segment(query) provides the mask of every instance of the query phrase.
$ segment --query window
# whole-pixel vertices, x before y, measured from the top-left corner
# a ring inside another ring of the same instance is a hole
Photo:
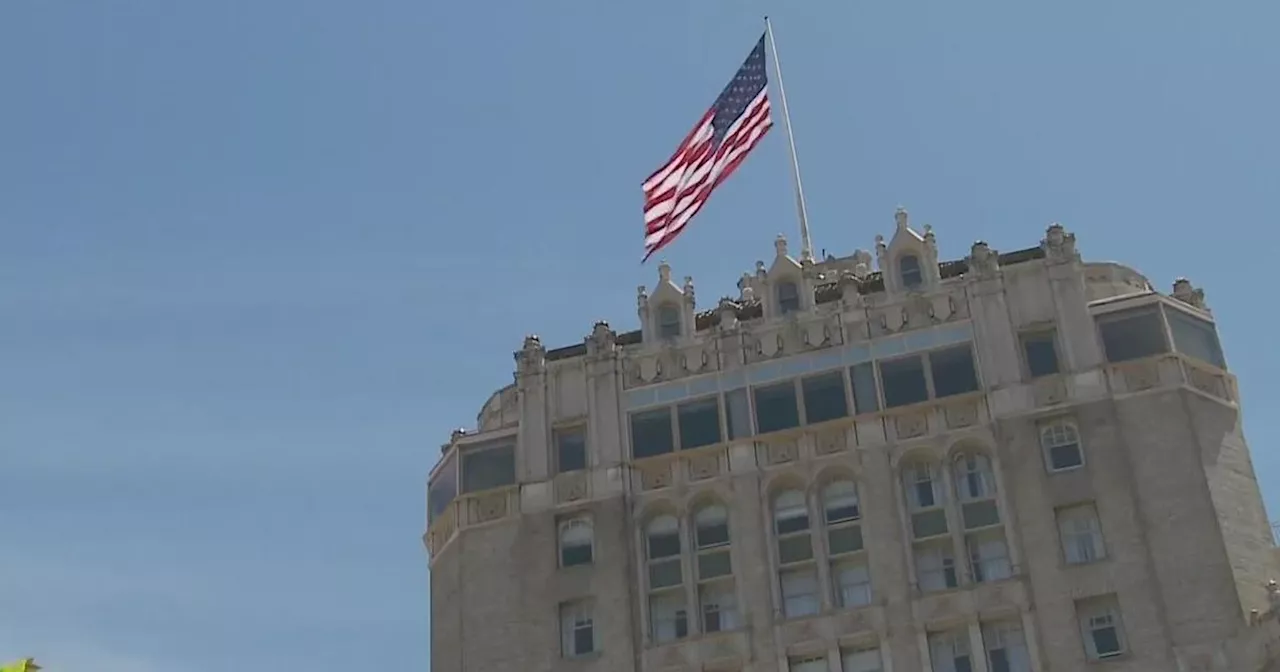
[[[818,581],[815,571],[811,568],[787,570],[780,573],[780,580],[783,603],[783,613],[786,618],[793,618],[816,614],[819,612],[819,605]]]
[[[929,358],[935,397],[940,398],[979,390],[971,344],[966,344],[939,350],[929,353]]]
[[[796,283],[789,281],[782,281],[777,287],[778,302],[780,313],[784,315],[797,311],[801,308],[799,291]]]
[[[682,549],[679,531],[679,522],[674,516],[664,515],[653,518],[647,528],[647,553],[650,588],[657,589],[681,584],[683,580],[682,575],[680,555]]]
[[[813,556],[809,532],[809,520],[807,506],[803,492],[796,490],[789,490],[781,493],[775,498],[774,505],[775,530],[780,564],[786,564],[810,560]]]
[[[847,401],[843,373],[838,371],[807,377],[801,380],[806,423],[811,424],[846,417],[848,413]]]
[[[1028,372],[1032,378],[1056,374],[1060,371],[1055,341],[1055,331],[1051,329],[1021,334],[1021,342],[1024,356],[1027,366]]]
[[[875,412],[879,410],[878,392],[873,364],[868,362],[852,366],[849,371],[853,389],[856,413],[861,414]]]
[[[632,452],[635,459],[670,453],[674,450],[674,441],[671,412],[670,408],[663,408],[635,413],[630,416]]]
[[[1180,353],[1207,363],[1221,369],[1227,369],[1216,331],[1213,324],[1171,307],[1165,307],[1164,311],[1168,321],[1175,348]]]
[[[557,472],[561,473],[585,469],[587,465],[586,456],[586,437],[584,428],[575,428],[573,429],[560,430],[555,433],[556,446]]]
[[[1077,601],[1077,610],[1087,655],[1092,660],[1106,659],[1122,655],[1125,650],[1125,639],[1117,601],[1114,595]]]
[[[737,440],[752,436],[753,432],[748,397],[746,389],[737,389],[725,393],[726,423],[730,440]]]
[[[578,565],[589,564],[593,561],[593,527],[591,518],[587,516],[578,516],[559,522],[560,561],[562,567],[569,567]]]
[[[758,431],[765,433],[798,427],[800,423],[794,380],[782,383],[753,389]]]
[[[1100,523],[1095,505],[1091,503],[1087,503],[1058,509],[1056,514],[1065,563],[1070,564],[1080,564],[1092,562],[1106,557]]]
[[[448,508],[449,504],[456,498],[458,489],[457,468],[457,450],[447,456],[430,481],[428,487],[428,521],[429,525]]]
[[[680,336],[681,332],[681,328],[680,311],[675,306],[669,305],[664,305],[658,308],[658,330],[660,338],[668,339]]]
[[[883,668],[880,650],[874,647],[849,650],[842,650],[842,672],[882,672]]]
[[[497,447],[473,448],[465,450],[462,454],[462,484],[464,493],[470,493],[488,489],[512,485],[516,484],[514,445],[509,444]]]
[[[915,551],[918,588],[923,592],[929,592],[950,589],[958,586],[958,580],[953,553],[950,540],[916,545]]]
[[[652,640],[658,643],[665,643],[688,637],[688,617],[683,593],[678,591],[667,591],[659,594],[651,594],[649,602]]]
[[[900,359],[879,362],[880,376],[883,389],[885,406],[890,408],[928,401],[928,390],[925,378],[923,362],[920,356],[912,356]]]
[[[929,648],[932,667],[932,672],[972,672],[973,668],[970,652],[967,628],[953,631],[932,633],[928,635]]]
[[[1013,575],[1007,546],[1002,531],[998,529],[982,533],[969,535],[966,540],[974,581],[978,583],[1003,580]]]
[[[1163,322],[1157,307],[1151,306],[1108,314],[1097,317],[1097,322],[1107,360],[1113,363],[1131,360],[1168,352]]]
[[[981,627],[983,641],[986,652],[989,672],[1032,672],[1029,653],[1021,624],[1015,621],[984,623]]]
[[[844,608],[853,608],[867,605],[871,603],[872,592],[868,566],[862,559],[848,561],[844,561],[833,564],[833,574],[836,585],[837,595],[837,604]]]
[[[560,607],[562,646],[562,655],[567,658],[582,656],[598,651],[593,620],[592,604],[588,601],[563,603]]]
[[[842,480],[830,483],[823,490],[824,517],[827,531],[829,554],[833,555],[863,551],[863,538],[861,533],[859,504],[856,487],[852,481]]]
[[[717,397],[680,404],[677,408],[680,443],[681,450],[715,444],[721,442],[719,407],[719,401]]]
[[[904,467],[904,488],[907,494],[910,510],[915,511],[931,508],[938,505],[938,500],[933,468],[930,464],[918,463]]]
[[[742,625],[739,620],[736,596],[733,582],[722,581],[703,585],[699,587],[699,598],[702,610],[702,625],[704,633],[718,632],[736,629]]]
[[[788,660],[788,664],[789,672],[828,672],[828,666],[825,656],[818,656],[810,656],[799,658],[792,658]]]
[[[695,543],[698,555],[697,559],[698,579],[704,580],[728,575],[732,573],[729,545],[728,513],[726,507],[716,504],[702,507],[694,514],[695,528]]]
[[[1054,472],[1072,469],[1082,466],[1083,462],[1083,456],[1077,431],[1073,423],[1063,420],[1059,420],[1043,425],[1040,429],[1040,440],[1048,470]]]
[[[900,278],[904,288],[909,289],[913,289],[920,286],[923,282],[922,272],[919,260],[915,255],[906,254],[900,257],[898,262]]]
[[[995,494],[995,481],[989,458],[981,454],[964,454],[957,457],[954,462],[954,468],[956,489],[959,497],[962,501],[969,501],[993,498]]]

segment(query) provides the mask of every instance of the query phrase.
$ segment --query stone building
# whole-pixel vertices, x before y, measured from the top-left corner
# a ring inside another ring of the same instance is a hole
[[[966,259],[939,262],[933,230],[914,231],[900,209],[892,239],[844,258],[794,259],[779,236],[773,260],[740,278],[740,294],[699,313],[691,278],[677,284],[663,263],[654,289],[638,289],[639,330],[619,334],[600,321],[582,343],[549,351],[532,335],[515,356],[515,383],[496,392],[479,413],[477,429],[454,432],[429,480],[427,545],[430,557],[433,672],[722,670],[726,672],[1013,672],[1265,670],[1280,637],[1274,613],[1280,565],[1241,426],[1239,398],[1202,291],[1180,278],[1168,294],[1157,293],[1143,275],[1119,263],[1081,261],[1073,235],[1053,224],[1038,246],[1002,254],[979,241]]]

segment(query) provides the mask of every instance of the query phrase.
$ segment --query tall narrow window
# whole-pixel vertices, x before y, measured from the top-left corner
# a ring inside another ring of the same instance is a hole
[[[1021,335],[1021,341],[1028,372],[1032,378],[1056,374],[1060,371],[1056,347],[1055,329],[1048,329],[1039,331],[1025,333]]]
[[[670,305],[664,305],[659,307],[657,312],[658,318],[658,331],[661,338],[667,339],[679,337],[681,333],[680,313],[677,307]]]
[[[818,612],[820,602],[816,569],[813,564],[813,555],[810,532],[808,509],[804,494],[798,490],[788,490],[777,495],[774,501],[774,519],[779,561],[781,568],[779,575],[784,615],[789,618],[814,614]]]
[[[1126,648],[1125,637],[1120,616],[1118,603],[1114,595],[1110,595],[1077,602],[1077,611],[1088,657],[1093,660],[1112,658],[1123,654]]]
[[[561,521],[559,525],[560,557],[562,567],[568,567],[592,563],[593,558],[593,527],[591,517],[584,515],[580,515]]]
[[[852,481],[839,480],[828,484],[822,491],[824,515],[828,542],[828,551],[831,561],[831,575],[835,584],[836,604],[845,608],[863,606],[871,602],[871,584],[860,523],[860,508],[856,486]]]
[[[901,282],[904,288],[909,289],[914,289],[922,285],[923,281],[922,273],[919,258],[914,255],[906,254],[900,257],[898,263]]]
[[[586,452],[586,434],[584,428],[577,428],[557,430],[555,434],[556,452],[556,464],[557,472],[561,473],[585,469],[587,465]]]
[[[1083,466],[1083,457],[1078,433],[1074,424],[1065,420],[1056,420],[1040,427],[1040,440],[1047,469],[1051,472],[1063,471]]]
[[[986,623],[982,623],[981,630],[990,672],[1033,672],[1024,634],[1020,624],[1017,620]]]
[[[747,390],[743,388],[729,391],[725,393],[726,426],[731,440],[737,440],[749,437],[753,435],[752,423]]]
[[[592,604],[589,600],[563,603],[560,608],[561,620],[562,648],[562,655],[567,658],[579,657],[593,653],[598,650],[596,631],[594,624]]]
[[[922,462],[905,465],[902,474],[903,486],[907,499],[908,509],[911,514],[911,523],[914,539],[922,539],[946,534],[948,530],[945,510],[940,499],[935,465]]]
[[[971,657],[967,629],[958,629],[953,631],[930,633],[928,638],[932,668],[932,672],[972,672],[973,666]]]
[[[961,516],[966,530],[970,531],[999,524],[1000,519],[996,495],[995,479],[990,460],[986,455],[979,453],[962,453],[953,460],[953,473],[955,490],[961,503]]]
[[[783,281],[777,285],[778,304],[781,314],[785,315],[799,310],[801,306],[800,299],[800,294],[796,283],[789,281]]]
[[[1091,502],[1063,508],[1057,510],[1057,518],[1065,563],[1070,564],[1082,564],[1102,559],[1106,556],[1100,524],[1095,506]]]
[[[859,414],[871,413],[879,410],[878,390],[875,378],[874,365],[868,362],[850,367],[849,372],[853,390],[855,406],[855,412]]]
[[[728,575],[732,573],[729,545],[728,513],[724,506],[716,504],[703,507],[695,513],[695,538],[698,556],[697,560],[698,578],[703,581]]]
[[[649,583],[650,629],[653,641],[662,643],[685,637],[688,633],[688,617],[681,566],[681,547],[679,521],[674,516],[662,515],[651,520],[646,528],[646,553]]]

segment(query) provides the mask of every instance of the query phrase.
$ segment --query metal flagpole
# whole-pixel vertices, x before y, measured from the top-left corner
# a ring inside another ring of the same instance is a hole
[[[781,68],[770,20],[765,15],[766,32],[773,58],[776,81],[789,147],[801,235],[801,259],[813,260],[813,251],[807,219],[807,213],[803,194],[795,144],[783,82]]]

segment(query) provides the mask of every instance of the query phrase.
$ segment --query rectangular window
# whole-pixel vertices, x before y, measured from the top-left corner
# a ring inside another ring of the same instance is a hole
[[[794,380],[753,389],[758,431],[761,433],[766,433],[798,427],[800,423]]]
[[[847,401],[843,373],[839,371],[827,373],[803,378],[801,382],[806,423],[812,424],[845,417],[848,415]]]
[[[917,576],[919,588],[922,592],[932,592],[958,587],[958,579],[950,541],[943,543],[932,543],[919,545],[915,548]]]
[[[842,650],[842,672],[882,672],[883,668],[880,650],[874,647],[869,647],[852,650]]]
[[[597,651],[592,604],[588,600],[564,603],[560,607],[562,643],[562,656],[569,658],[587,655]]]
[[[737,440],[753,436],[752,424],[747,393],[747,389],[743,388],[730,391],[725,393],[726,416],[729,436],[730,440]]]
[[[1099,518],[1094,504],[1087,503],[1058,509],[1056,513],[1065,563],[1070,564],[1082,564],[1102,559],[1106,556]]]
[[[864,544],[860,525],[847,525],[828,529],[828,550],[831,555],[835,555],[863,550]]]
[[[1164,325],[1157,308],[1152,306],[1128,310],[1099,316],[1096,320],[1107,360],[1113,363],[1122,362],[1168,352],[1169,350],[1164,331]]]
[[[630,416],[632,451],[633,457],[637,459],[669,453],[674,450],[674,445],[671,410],[668,406],[663,408],[635,413]]]
[[[1021,340],[1023,351],[1029,374],[1033,378],[1055,374],[1059,373],[1059,364],[1056,349],[1056,335],[1053,329],[1038,331],[1021,334]]]
[[[880,376],[884,393],[885,407],[890,408],[928,401],[928,391],[925,377],[923,361],[920,356],[912,356],[895,360],[879,362]]]
[[[555,432],[557,464],[557,472],[561,473],[585,469],[587,465],[586,456],[586,434],[584,428],[578,428],[559,430]]]
[[[1024,634],[1020,623],[1016,621],[1001,621],[1003,622],[983,623],[981,627],[983,641],[987,656],[989,672],[1032,672],[1030,658]]]
[[[458,451],[454,451],[446,457],[444,463],[437,471],[428,486],[428,499],[429,507],[428,514],[429,524],[445,511],[450,503],[455,499],[458,493],[457,464]]]
[[[833,565],[833,574],[836,582],[837,604],[844,608],[853,608],[867,605],[871,603],[871,581],[868,567],[865,562],[857,561],[846,561]]]
[[[1002,531],[997,531],[970,535],[966,540],[974,581],[979,583],[1003,580],[1013,575],[1007,547]]]
[[[939,398],[976,391],[979,387],[971,344],[947,348],[929,353],[930,366],[933,382],[935,397]]]
[[[714,397],[712,398],[683,403],[677,407],[677,412],[680,440],[680,449],[685,450],[715,444],[721,442],[719,408],[719,399]]]
[[[1113,594],[1096,598],[1078,601],[1076,606],[1087,655],[1092,660],[1097,660],[1115,657],[1125,653],[1125,640],[1118,602]]]
[[[928,639],[932,668],[932,672],[972,672],[973,666],[971,657],[967,629],[960,629],[952,631],[929,633]]]
[[[792,658],[788,660],[788,664],[789,672],[828,672],[828,666],[825,656],[809,656],[798,658]]]
[[[585,514],[561,520],[558,524],[561,567],[568,567],[589,564],[593,561],[593,527],[591,518]]]
[[[688,637],[688,617],[683,593],[678,591],[671,591],[650,596],[650,614],[652,639],[658,643],[665,643]]]
[[[1215,326],[1211,323],[1188,314],[1175,308],[1165,307],[1164,311],[1168,321],[1175,348],[1180,353],[1207,363],[1220,369],[1227,369]]]
[[[813,569],[786,570],[780,574],[780,579],[783,602],[783,609],[785,617],[792,618],[810,615],[818,613],[820,604],[817,577]]]
[[[733,582],[724,581],[700,585],[699,595],[702,611],[703,632],[710,633],[738,629],[741,625],[739,617],[735,590]]]
[[[872,363],[868,362],[853,366],[849,370],[850,378],[852,383],[855,405],[855,412],[859,414],[872,413],[879,410],[878,392]]]
[[[462,453],[462,484],[464,493],[470,493],[488,489],[512,485],[516,484],[514,445],[503,445],[505,446],[467,449]]]

